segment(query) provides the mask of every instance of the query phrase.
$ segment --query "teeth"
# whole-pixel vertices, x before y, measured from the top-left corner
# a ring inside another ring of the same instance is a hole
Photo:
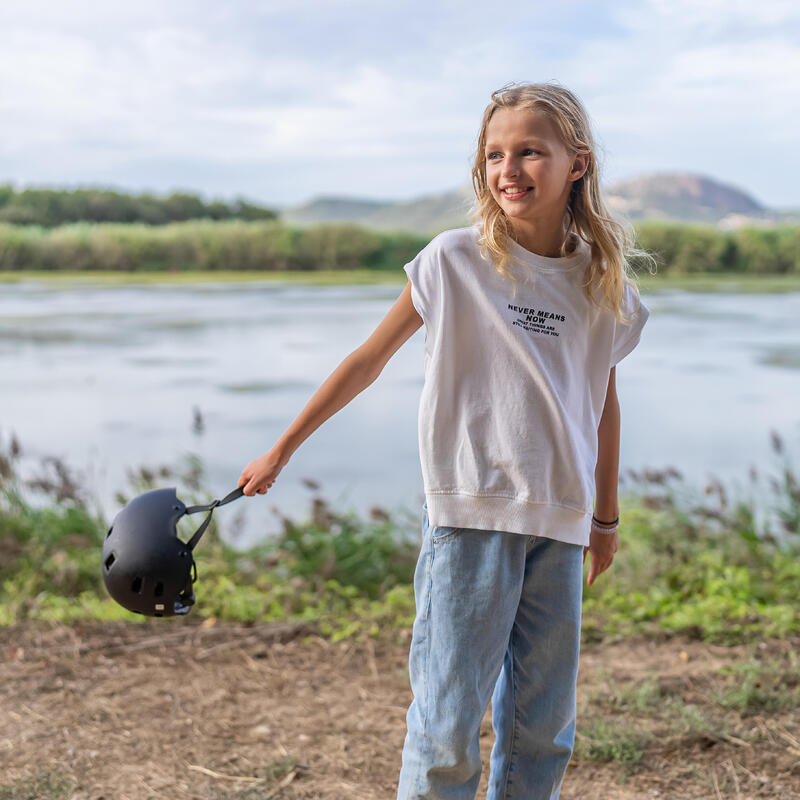
[[[511,194],[515,194],[523,192],[527,190],[525,187],[507,187],[501,191]]]

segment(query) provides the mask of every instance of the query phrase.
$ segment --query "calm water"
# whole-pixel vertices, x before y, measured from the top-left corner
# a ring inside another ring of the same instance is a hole
[[[302,287],[265,283],[146,287],[60,287],[28,282],[4,286],[0,295],[0,435],[16,434],[30,463],[42,456],[59,455],[81,473],[110,518],[116,512],[115,491],[126,488],[126,469],[140,465],[176,464],[190,452],[206,463],[208,485],[219,497],[235,486],[242,467],[274,443],[331,370],[370,334],[403,287]],[[700,485],[713,473],[732,485],[746,485],[749,465],[768,468],[776,464],[769,445],[769,430],[778,430],[796,458],[800,453],[800,294],[754,295],[699,294],[673,291],[644,296],[653,313],[638,348],[617,369],[623,420],[621,468],[675,466]],[[365,512],[373,505],[408,510],[415,520],[423,498],[417,447],[417,410],[423,372],[423,331],[419,331],[392,359],[377,382],[316,432],[297,452],[267,497],[241,501],[216,513],[228,537],[244,545],[280,528],[273,506],[290,515],[307,511],[311,493],[302,479],[315,479],[335,505]],[[202,435],[193,430],[193,408],[199,408],[205,425]]]

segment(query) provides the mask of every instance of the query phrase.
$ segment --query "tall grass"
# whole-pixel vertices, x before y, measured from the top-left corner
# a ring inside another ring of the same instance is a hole
[[[699,488],[688,486],[674,469],[625,474],[620,545],[613,567],[591,587],[584,586],[584,640],[640,633],[662,636],[677,633],[717,642],[733,642],[800,632],[797,598],[800,594],[800,481],[780,437],[774,433],[772,443],[777,467],[768,475],[765,489],[754,474],[750,479],[768,513],[758,516],[753,498],[732,498],[718,481]],[[303,620],[322,634],[337,637],[408,633],[414,614],[412,579],[418,548],[417,527],[375,508],[368,519],[333,509],[317,495],[306,520],[283,519],[283,531],[273,539],[243,552],[226,544],[213,522],[196,553],[200,580],[196,585],[197,603],[192,616],[242,620]],[[100,574],[100,552],[108,521],[92,510],[87,493],[66,465],[56,459],[45,459],[37,475],[23,480],[19,473],[20,445],[11,437],[0,440],[0,626],[27,620],[137,619],[107,598]],[[177,485],[183,502],[193,503],[211,499],[204,487],[203,465],[194,457],[175,467],[141,468],[129,474],[129,485],[117,498],[121,506],[128,498],[154,486]]]
[[[124,272],[141,271],[260,271],[380,269],[397,271],[429,242],[430,235],[402,232],[380,232],[354,224],[330,223],[301,228],[287,225],[276,219],[190,220],[166,224],[78,222],[54,227],[0,223],[0,271],[36,270],[61,272],[90,271]],[[712,227],[682,223],[642,222],[635,226],[640,246],[657,256],[659,276],[711,274],[733,277],[744,275],[800,275],[800,225],[722,231]]]
[[[211,271],[253,271],[385,269],[399,269],[425,246],[429,237],[400,233],[377,233],[354,225],[334,224],[302,228],[291,227],[277,221],[221,221],[199,220],[155,226],[143,224],[106,224],[78,223],[52,228],[0,224],[0,271],[36,270],[56,272]]]

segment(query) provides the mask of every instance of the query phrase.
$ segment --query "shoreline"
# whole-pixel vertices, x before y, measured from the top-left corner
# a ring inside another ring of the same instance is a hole
[[[115,272],[69,272],[34,270],[0,271],[0,284],[35,282],[51,285],[119,286],[138,285],[163,285],[261,283],[320,286],[359,285],[403,285],[407,278],[402,269],[392,270],[361,269],[357,270],[237,271]],[[800,292],[800,274],[767,275],[732,273],[695,273],[676,275],[638,275],[640,289],[646,293],[674,290],[723,293],[781,293]]]

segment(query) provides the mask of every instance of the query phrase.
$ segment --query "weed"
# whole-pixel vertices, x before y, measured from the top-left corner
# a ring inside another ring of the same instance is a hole
[[[773,662],[764,663],[756,659],[730,667],[724,667],[719,670],[719,674],[730,676],[730,685],[714,693],[715,702],[725,708],[736,711],[743,716],[748,716],[763,712],[790,712],[800,707],[800,688],[797,675],[797,655],[790,653],[788,666]]]
[[[584,727],[579,726],[576,732],[576,741],[573,756],[576,761],[610,762],[614,761],[630,766],[640,761],[652,736],[647,732],[635,727],[633,722],[613,718],[602,718],[593,719]]]
[[[65,775],[47,770],[41,770],[14,783],[0,786],[0,800],[65,800],[71,796],[76,787],[73,779]]]

